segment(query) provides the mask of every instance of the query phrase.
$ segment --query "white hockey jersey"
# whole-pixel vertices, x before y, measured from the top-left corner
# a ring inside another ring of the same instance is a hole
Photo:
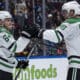
[[[64,37],[65,42],[68,53],[69,65],[71,67],[73,67],[80,68],[80,18],[70,18],[72,19],[68,19],[59,26],[56,30],[60,31],[63,35]]]
[[[13,36],[6,28],[2,27],[0,27],[0,70],[1,70],[12,73],[13,72],[13,68],[17,65],[17,61],[14,56],[15,54],[15,52],[22,52],[26,46],[27,46],[30,41],[30,40],[24,37],[18,37],[20,38],[16,41]]]
[[[70,18],[65,21],[55,30],[52,29],[44,31],[43,35],[43,39],[49,41],[53,43],[58,43],[62,41],[63,39],[63,37],[66,45],[67,50],[67,54],[69,61],[69,67],[80,68],[80,18]]]

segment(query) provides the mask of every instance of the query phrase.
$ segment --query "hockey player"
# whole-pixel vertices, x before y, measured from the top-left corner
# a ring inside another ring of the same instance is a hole
[[[25,47],[29,44],[31,38],[36,37],[37,37],[39,31],[37,27],[33,26],[26,29],[25,27],[24,31],[21,32],[21,36],[19,37],[17,41],[15,40],[11,32],[10,31],[12,27],[13,21],[12,23],[12,18],[11,14],[7,11],[0,11],[0,20],[2,20],[2,24],[3,23],[1,27],[0,25],[0,80],[12,80],[13,77],[12,76],[13,68],[17,66],[17,64],[19,68],[20,63],[21,63],[22,66],[23,64],[22,68],[26,68],[28,66],[28,62],[24,62],[26,61],[22,62],[17,62],[17,61],[14,56],[15,56],[15,53],[18,53],[23,51]]]
[[[68,71],[67,80],[80,80],[80,6],[76,1],[72,1],[70,2],[64,3],[62,7],[62,11],[65,11],[66,14],[65,15],[67,19],[55,30],[46,30],[43,34],[43,39],[46,40],[47,40],[53,43],[58,43],[62,41],[64,39],[66,45],[67,51],[67,55],[69,62],[69,67]]]

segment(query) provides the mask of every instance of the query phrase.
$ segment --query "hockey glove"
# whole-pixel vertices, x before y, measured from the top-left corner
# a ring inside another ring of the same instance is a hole
[[[25,69],[27,66],[28,68],[29,62],[30,61],[20,60],[22,61],[18,61],[18,63],[16,67],[16,68],[20,68]]]
[[[39,27],[38,28],[36,24],[32,24],[32,25],[25,27],[22,32],[21,35],[24,36],[28,38],[40,38],[41,36],[41,34],[43,30],[42,31]]]

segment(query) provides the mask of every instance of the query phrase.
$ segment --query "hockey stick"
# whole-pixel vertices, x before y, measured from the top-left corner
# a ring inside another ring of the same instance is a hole
[[[35,41],[34,45],[31,50],[28,56],[27,55],[27,59],[25,61],[27,62],[35,48],[36,44],[37,41]],[[17,80],[18,76],[19,76],[22,69],[22,66],[24,65],[21,65],[18,72],[15,77],[14,80]],[[42,31],[41,29],[38,35],[38,37],[39,37]],[[37,37],[36,40],[38,40]]]
[[[26,63],[28,61],[31,55],[35,48],[36,44],[36,41],[30,52],[28,56],[27,55]],[[21,65],[18,72],[15,77],[14,80],[18,80],[17,79],[21,72],[22,68],[23,65]]]

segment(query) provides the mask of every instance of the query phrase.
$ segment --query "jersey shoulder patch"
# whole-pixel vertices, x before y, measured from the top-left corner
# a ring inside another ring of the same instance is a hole
[[[64,24],[61,24],[60,27],[61,30],[64,30],[68,27]]]

